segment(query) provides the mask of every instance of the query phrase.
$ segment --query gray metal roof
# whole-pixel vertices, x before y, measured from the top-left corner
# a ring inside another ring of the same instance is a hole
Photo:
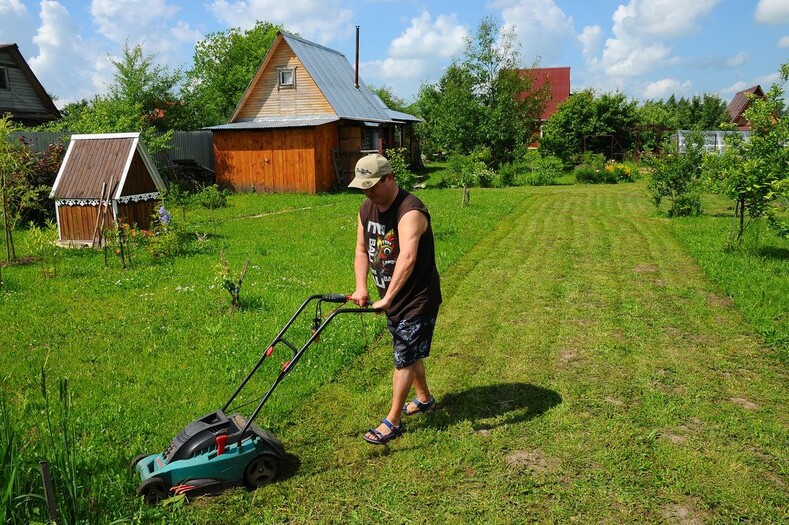
[[[297,117],[272,117],[260,118],[250,121],[237,122],[209,127],[202,128],[208,130],[229,130],[252,129],[272,129],[285,128],[308,127],[318,126],[332,122],[338,121],[340,117],[333,116]]]
[[[307,71],[315,82],[332,107],[340,118],[388,123],[392,121],[387,111],[378,104],[374,95],[360,79],[358,90],[354,85],[355,73],[350,63],[342,53],[308,41],[286,32],[281,32],[285,41],[299,58]]]

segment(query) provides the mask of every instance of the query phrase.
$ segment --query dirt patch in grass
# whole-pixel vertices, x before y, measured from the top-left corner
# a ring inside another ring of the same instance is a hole
[[[549,473],[555,471],[559,464],[559,460],[548,456],[538,449],[531,450],[520,450],[511,452],[506,456],[505,461],[509,467],[520,470],[526,470],[538,473]]]
[[[573,349],[565,349],[560,353],[559,360],[559,364],[560,368],[564,368],[571,363],[579,360],[577,352]]]
[[[739,397],[730,398],[731,402],[737,405],[739,405],[748,410],[755,410],[759,408],[759,405],[747,399]]]
[[[637,264],[633,269],[634,272],[639,273],[654,273],[658,271],[657,266],[652,264]]]
[[[734,302],[730,297],[724,296],[719,295],[714,293],[710,293],[707,298],[710,305],[717,307],[726,308],[730,308],[734,306]]]
[[[706,522],[705,513],[697,508],[698,502],[689,502],[684,504],[680,504],[674,503],[665,505],[662,510],[662,514],[665,520],[670,524],[685,525],[700,525]]]
[[[661,433],[661,437],[668,440],[673,443],[678,444],[683,443],[691,436],[697,433],[702,428],[703,424],[701,420],[697,418],[690,418],[684,423],[674,428]]]

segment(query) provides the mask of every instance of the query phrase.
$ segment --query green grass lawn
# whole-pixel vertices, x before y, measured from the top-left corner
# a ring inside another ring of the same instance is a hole
[[[351,291],[356,195],[302,196],[234,196],[230,208],[218,210],[219,228],[188,257],[121,270],[116,265],[106,270],[100,253],[76,252],[61,257],[58,278],[43,280],[34,266],[4,268],[6,284],[0,293],[0,379],[29,458],[45,452],[39,368],[46,365],[48,378],[70,377],[80,448],[80,468],[108,508],[94,511],[92,520],[185,523],[363,522],[472,523],[776,523],[789,521],[786,346],[788,295],[786,242],[768,241],[754,257],[722,253],[712,244],[725,225],[716,217],[671,221],[654,216],[642,183],[613,186],[565,186],[472,191],[470,207],[460,208],[460,190],[429,190],[419,193],[432,211],[445,298],[427,371],[440,408],[434,415],[406,420],[408,432],[385,449],[369,446],[360,436],[386,413],[391,389],[391,350],[380,318],[340,319],[279,389],[260,421],[282,439],[291,455],[278,482],[251,493],[241,490],[183,505],[147,508],[134,501],[135,480],[127,470],[127,461],[139,452],[158,452],[189,421],[220,406],[252,362],[304,297],[312,293]],[[242,294],[246,309],[229,314],[227,293],[215,287],[216,266],[222,246],[234,268],[251,259]],[[190,210],[190,227],[210,233],[208,214]]]

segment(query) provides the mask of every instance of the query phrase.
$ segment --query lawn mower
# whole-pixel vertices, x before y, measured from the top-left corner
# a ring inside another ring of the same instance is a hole
[[[338,294],[322,294],[308,297],[274,339],[222,408],[189,423],[170,443],[161,454],[140,454],[132,460],[131,466],[142,479],[136,493],[150,503],[156,503],[173,495],[195,496],[205,494],[217,494],[228,488],[243,484],[253,489],[269,483],[276,477],[280,462],[285,456],[284,446],[274,435],[252,423],[277,386],[294,367],[311,344],[318,340],[322,331],[338,314],[377,312],[377,310],[366,307],[347,308],[342,306],[349,300],[349,296]],[[280,342],[293,352],[289,360],[284,363],[270,388],[262,396],[253,412],[246,417],[239,414],[226,415],[226,411]],[[311,303],[315,305],[315,313],[309,338],[299,347],[286,339],[289,329],[304,313]],[[320,306],[324,302],[340,304],[323,321]]]

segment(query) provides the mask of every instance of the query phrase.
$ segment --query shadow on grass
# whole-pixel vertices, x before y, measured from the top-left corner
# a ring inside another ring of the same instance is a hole
[[[475,387],[442,396],[439,400],[432,424],[443,429],[461,421],[470,420],[475,430],[490,429],[503,425],[528,421],[541,415],[562,402],[561,396],[556,391],[525,383],[507,383]],[[495,423],[484,421],[492,418],[498,418]]]
[[[771,259],[780,260],[785,260],[789,259],[789,249],[781,247],[769,246],[765,246],[758,249],[758,254],[763,257]]]

